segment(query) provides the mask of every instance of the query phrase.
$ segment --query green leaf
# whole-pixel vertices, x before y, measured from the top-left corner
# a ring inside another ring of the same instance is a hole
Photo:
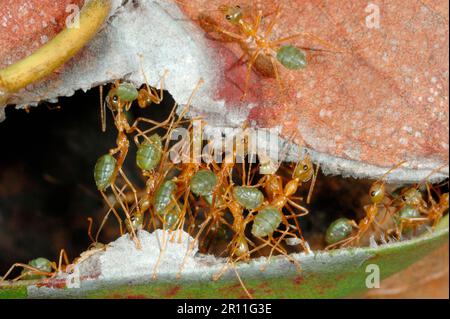
[[[447,215],[442,220],[435,231],[411,240],[380,246],[376,248],[353,248],[314,253],[309,255],[292,254],[301,264],[303,270],[299,274],[293,264],[283,257],[275,257],[268,263],[260,259],[245,263],[240,263],[236,268],[250,293],[256,298],[343,298],[366,291],[367,265],[374,264],[379,267],[381,280],[406,268],[448,241],[449,232]],[[28,282],[11,284],[5,283],[0,284],[0,298],[22,298],[26,296],[30,298],[183,298],[245,298],[246,294],[237,280],[234,272],[230,271],[217,281],[210,280],[218,268],[214,267],[210,272],[195,273],[177,280],[172,276],[155,280],[148,278],[139,278],[131,282],[127,280],[112,282],[98,279],[82,281],[80,288],[65,288],[59,279],[38,285]],[[266,265],[265,272],[260,270],[260,265]]]

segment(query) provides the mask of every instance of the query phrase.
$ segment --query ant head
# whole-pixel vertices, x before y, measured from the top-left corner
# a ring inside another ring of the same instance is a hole
[[[385,183],[381,181],[377,181],[373,183],[369,191],[369,194],[371,202],[375,204],[381,203],[383,201],[385,194]]]
[[[294,170],[293,176],[294,178],[298,178],[301,182],[308,182],[312,177],[314,172],[313,165],[313,164],[309,155],[306,155],[303,160],[300,161],[297,165]]]
[[[408,188],[402,195],[402,200],[407,204],[412,205],[410,206],[415,206],[419,205],[422,201],[422,195],[420,191],[415,187],[410,187],[412,188]]]
[[[236,24],[242,19],[243,15],[241,7],[239,5],[233,6],[229,6],[225,5],[220,7],[220,11],[225,15],[225,19],[231,23]]]
[[[117,89],[114,85],[113,89],[112,87],[109,92],[106,100],[108,108],[112,111],[115,112],[119,109],[121,104],[120,101],[120,100],[117,94]]]
[[[403,160],[402,161],[395,165],[391,168],[385,173],[375,182],[372,185],[369,191],[369,195],[372,203],[377,204],[382,202],[384,198],[385,194],[385,180],[386,176],[390,174],[393,171],[403,165],[407,161]]]

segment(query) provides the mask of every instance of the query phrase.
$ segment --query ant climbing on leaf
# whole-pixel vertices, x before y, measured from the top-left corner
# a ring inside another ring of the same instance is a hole
[[[395,233],[397,238],[400,239],[404,230],[408,230],[414,229],[428,221],[430,221],[433,228],[436,226],[443,214],[448,208],[448,193],[441,194],[438,190],[430,186],[429,179],[432,175],[438,172],[448,165],[446,164],[433,170],[423,181],[412,186],[403,188],[393,201],[397,208],[396,212],[394,214],[396,225]],[[428,195],[428,203],[424,198],[420,190],[424,184]],[[431,192],[432,188],[438,196],[438,202],[435,201]]]
[[[302,245],[306,252],[310,252],[309,246],[303,237],[297,218],[309,214],[309,210],[301,205],[294,201],[294,199],[302,199],[294,196],[301,184],[311,181],[307,201],[309,203],[315,184],[319,168],[318,164],[315,171],[310,155],[306,154],[304,158],[297,163],[292,174],[292,178],[288,181],[284,187],[280,176],[275,174],[265,175],[260,181],[269,197],[271,199],[268,207],[273,207],[265,213],[268,217],[278,219],[275,215],[275,211],[281,212],[284,207],[289,211],[290,216],[286,217],[282,214],[282,219],[287,228],[291,227],[287,219],[293,219],[295,223],[295,228],[299,234],[299,239],[297,236],[290,233],[285,233],[293,238],[289,238],[289,242],[298,242]],[[296,209],[302,213],[297,213],[293,210]],[[272,212],[270,215],[268,211]],[[266,224],[269,226],[270,222]]]
[[[41,257],[31,260],[28,264],[18,263],[13,264],[3,277],[0,277],[0,282],[5,281],[6,279],[12,272],[17,266],[23,268],[22,273],[11,281],[26,280],[35,280],[53,277],[64,270],[63,261],[67,267],[69,265],[69,261],[66,253],[63,248],[60,252],[58,264],[52,262],[45,258]]]
[[[121,197],[122,190],[118,190],[115,181],[118,175],[120,175],[129,189],[133,192],[135,204],[135,209],[139,209],[139,203],[136,189],[123,171],[122,166],[128,153],[129,145],[128,134],[136,132],[148,139],[145,134],[138,127],[138,123],[143,122],[148,122],[147,118],[138,118],[130,125],[126,112],[130,110],[132,104],[136,99],[140,107],[146,107],[149,101],[159,104],[163,97],[164,78],[168,71],[166,71],[161,81],[161,90],[159,95],[148,87],[139,91],[130,83],[116,81],[110,90],[106,100],[106,104],[111,111],[114,118],[114,123],[118,133],[116,141],[116,147],[111,149],[108,153],[99,158],[94,169],[94,178],[98,189],[118,220],[122,231],[121,220],[118,213],[114,207],[110,202],[104,192],[109,186],[126,215],[127,224],[131,225],[132,221],[127,209]],[[140,243],[136,236],[134,229],[130,228],[132,235],[135,240],[138,247]],[[104,118],[102,117],[102,123],[104,123]],[[104,110],[101,115],[104,116]]]
[[[284,88],[278,64],[289,70],[297,70],[304,69],[307,64],[307,59],[305,51],[326,51],[324,50],[302,47],[298,47],[289,43],[289,42],[301,37],[309,38],[327,47],[333,47],[330,43],[311,33],[303,32],[278,38],[279,39],[272,40],[271,36],[274,31],[275,27],[281,16],[282,10],[280,4],[276,8],[273,17],[264,30],[262,28],[264,16],[262,10],[256,10],[256,14],[248,11],[255,11],[254,9],[246,11],[239,5],[222,5],[218,9],[228,24],[230,28],[224,28],[210,16],[202,12],[198,17],[200,26],[209,34],[214,33],[222,36],[217,41],[236,42],[240,46],[243,52],[242,56],[238,59],[238,63],[247,58],[247,65],[243,91],[241,100],[245,100],[248,92],[252,68],[265,77],[274,78],[277,82],[281,92]]]
[[[364,208],[365,210],[366,216],[357,223],[354,221],[346,219],[341,219],[332,223],[327,231],[328,246],[326,248],[327,250],[337,246],[346,246],[354,242],[354,241],[359,242],[363,234],[367,232],[373,224],[378,225],[376,218],[380,211],[379,205],[383,204],[386,210],[386,214],[391,203],[387,204],[382,203],[388,195],[385,186],[386,182],[385,179],[387,175],[404,164],[407,161],[402,161],[390,169],[371,185],[369,192],[369,196],[371,203]],[[356,228],[357,232],[355,235],[351,236],[352,228]]]

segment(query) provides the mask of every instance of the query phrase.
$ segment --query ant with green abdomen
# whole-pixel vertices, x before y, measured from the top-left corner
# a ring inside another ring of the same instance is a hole
[[[386,176],[402,165],[407,161],[402,161],[391,168],[377,180],[372,184],[369,190],[369,195],[371,204],[364,207],[366,216],[357,223],[354,221],[346,222],[348,223],[332,224],[335,227],[341,227],[344,225],[349,225],[357,229],[357,233],[355,235],[348,237],[346,236],[342,239],[327,246],[326,249],[330,249],[337,246],[347,246],[355,241],[359,242],[360,238],[368,231],[373,224],[378,225],[376,218],[380,210],[379,205],[382,204],[385,199],[388,195],[385,186],[386,182],[385,180]],[[389,205],[385,205],[386,214],[387,213]],[[329,230],[329,234],[335,232],[334,230]],[[346,227],[347,235],[351,234]]]
[[[110,90],[106,99],[106,104],[113,114],[115,126],[118,132],[115,148],[110,149],[108,153],[99,158],[94,169],[94,176],[97,187],[110,208],[113,211],[116,218],[120,219],[119,214],[111,204],[104,192],[106,188],[110,187],[120,205],[125,213],[128,224],[131,224],[131,217],[126,206],[121,198],[124,190],[119,190],[115,185],[115,181],[118,175],[122,177],[126,185],[133,192],[135,204],[135,209],[139,209],[139,203],[136,189],[123,171],[122,167],[128,152],[129,146],[128,134],[135,132],[145,136],[138,127],[138,123],[149,121],[145,118],[137,118],[132,125],[130,124],[126,113],[130,108],[133,102],[137,100],[140,107],[146,107],[149,99],[154,103],[160,103],[162,99],[163,89],[164,84],[163,80],[167,72],[166,71],[161,82],[161,90],[159,95],[148,87],[139,91],[130,83],[116,81],[114,85]],[[134,229],[131,229],[132,235],[135,240],[138,247],[141,246],[137,238]],[[102,127],[104,127],[104,112],[102,108]]]
[[[11,281],[26,280],[33,280],[47,278],[52,278],[65,269],[65,267],[69,265],[69,262],[66,251],[63,248],[60,252],[58,264],[52,262],[45,258],[41,257],[31,260],[28,264],[18,263],[13,264],[3,277],[0,277],[0,282],[5,281],[6,279],[16,267],[22,267],[23,269],[20,275]],[[63,266],[63,261],[65,262],[66,266]]]
[[[253,13],[249,14],[239,5],[222,5],[217,9],[222,13],[224,18],[235,30],[231,31],[222,27],[210,17],[203,13],[199,15],[198,19],[201,27],[208,33],[215,32],[223,36],[218,41],[237,42],[243,51],[242,55],[238,60],[239,62],[248,57],[243,93],[241,99],[245,100],[249,87],[251,71],[253,68],[259,73],[266,77],[275,78],[278,84],[280,91],[283,91],[283,86],[278,65],[279,63],[288,70],[298,70],[306,67],[307,61],[304,51],[326,51],[324,50],[314,49],[303,47],[300,48],[289,44],[283,44],[300,37],[308,37],[327,47],[333,47],[328,42],[311,33],[305,32],[283,37],[275,40],[271,40],[271,35],[277,22],[281,16],[281,7],[278,5],[275,10],[274,16],[263,32],[261,29],[263,17],[262,10],[256,10],[256,16],[251,19]]]

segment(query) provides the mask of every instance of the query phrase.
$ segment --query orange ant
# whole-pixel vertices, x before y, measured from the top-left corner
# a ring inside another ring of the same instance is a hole
[[[317,164],[315,172],[310,156],[306,155],[302,160],[297,163],[293,171],[291,180],[283,187],[283,184],[281,176],[274,174],[264,176],[260,181],[269,197],[270,203],[269,205],[280,211],[286,207],[292,216],[286,217],[283,216],[288,226],[287,219],[294,219],[295,225],[300,235],[300,242],[305,250],[305,251],[309,253],[310,249],[303,237],[297,218],[308,214],[309,210],[294,201],[294,199],[302,199],[294,196],[301,184],[311,181],[307,199],[307,203],[309,203],[315,184],[319,168]],[[298,209],[304,213],[298,214],[295,213],[292,208]]]
[[[252,253],[256,252],[267,246],[271,247],[271,251],[269,256],[268,261],[275,250],[284,255],[295,263],[298,269],[301,268],[297,261],[288,255],[286,251],[280,247],[281,242],[286,235],[296,236],[290,232],[291,227],[281,212],[276,207],[264,205],[265,201],[264,196],[258,188],[259,184],[250,186],[246,180],[245,167],[243,173],[243,182],[246,182],[241,186],[234,186],[230,175],[230,183],[223,197],[230,212],[233,217],[233,221],[231,228],[235,234],[227,248],[230,249],[230,253],[227,264],[236,262],[240,260],[249,260]],[[253,221],[252,231],[252,235],[263,243],[258,246],[245,236],[247,225]],[[276,239],[272,236],[282,221],[287,226],[285,231],[278,231],[282,233],[280,238]],[[226,265],[213,279],[217,281],[226,269]],[[248,210],[248,215],[244,217],[244,209]],[[255,248],[250,250],[249,245]],[[269,237],[265,240],[263,237]]]
[[[379,212],[379,204],[383,203],[386,197],[385,180],[386,176],[396,169],[402,165],[407,161],[402,161],[390,169],[371,185],[369,192],[369,196],[372,204],[365,206],[365,210],[366,216],[360,220],[358,224],[354,221],[350,221],[351,226],[357,228],[358,232],[354,235],[334,243],[326,247],[326,249],[330,249],[337,246],[344,246],[348,245],[356,240],[359,244],[360,237],[368,231],[372,224],[377,224],[376,219]],[[385,206],[386,212],[388,209],[388,205]]]
[[[87,218],[89,224],[88,227],[88,237],[90,238],[91,242],[87,250],[81,253],[80,256],[74,259],[73,263],[67,265],[66,270],[67,273],[72,273],[75,269],[75,265],[76,265],[86,260],[93,255],[100,251],[104,251],[106,249],[107,245],[98,242],[97,237],[95,240],[93,236],[92,237],[92,233],[93,219],[90,217]],[[98,233],[97,236],[98,238]]]
[[[435,229],[445,212],[449,210],[449,193],[447,192],[442,194],[438,193],[439,199],[437,203],[432,197],[430,187],[428,183],[427,184],[427,191],[429,200],[431,204],[427,212],[427,217],[428,219],[431,223],[433,229]],[[436,191],[434,188],[432,189]]]
[[[31,260],[28,264],[18,263],[13,264],[3,277],[0,278],[0,282],[5,281],[6,279],[16,267],[22,267],[23,269],[21,274],[17,277],[11,280],[13,281],[17,281],[21,279],[30,280],[40,279],[48,277],[53,278],[62,271],[66,267],[63,267],[63,260],[67,266],[69,262],[66,252],[63,248],[60,252],[58,264],[52,262],[45,258],[41,257]]]
[[[165,72],[160,87],[161,87],[160,96],[154,91],[147,86],[147,90],[142,89],[138,92],[136,88],[130,83],[121,83],[117,80],[113,87],[109,92],[107,97],[106,102],[114,117],[114,123],[118,132],[115,148],[110,149],[109,153],[103,156],[98,160],[94,171],[94,175],[97,187],[110,208],[119,221],[121,227],[121,220],[117,212],[104,193],[105,189],[110,186],[114,194],[125,213],[127,218],[128,224],[132,223],[130,215],[121,197],[123,190],[118,190],[115,184],[116,177],[120,175],[134,194],[135,208],[139,210],[137,191],[123,171],[122,166],[128,153],[129,145],[128,135],[136,131],[145,136],[138,127],[138,123],[143,122],[148,122],[147,118],[137,118],[131,126],[128,120],[126,113],[130,108],[133,102],[137,99],[140,107],[146,107],[148,100],[155,103],[160,103],[162,99],[163,89],[164,84],[163,80],[167,72]],[[140,243],[136,236],[134,229],[130,228],[133,237],[136,241],[137,246],[140,247]],[[102,108],[102,128],[104,128],[104,111]],[[117,154],[117,158],[113,156]]]
[[[448,165],[446,164],[435,169],[421,182],[412,187],[408,187],[402,190],[399,195],[400,201],[398,211],[399,226],[396,230],[397,237],[400,238],[403,230],[406,226],[408,228],[415,227],[429,220],[433,223],[433,229],[439,221],[443,214],[448,208],[448,193],[442,195],[438,192],[439,202],[435,202],[431,193],[430,186],[428,178]],[[431,204],[430,208],[425,200],[424,200],[420,189],[423,184],[425,183],[428,195],[428,199]],[[420,214],[428,215],[427,218],[420,217]]]
[[[245,100],[248,90],[252,67],[264,76],[276,79],[280,90],[284,90],[277,64],[278,62],[288,69],[293,70],[304,68],[306,65],[306,57],[304,53],[296,47],[291,45],[282,45],[285,43],[296,38],[303,36],[311,38],[324,45],[330,47],[331,45],[327,42],[312,34],[305,32],[292,35],[273,40],[269,39],[275,26],[281,15],[281,7],[277,6],[274,17],[267,26],[265,30],[261,32],[261,24],[264,17],[261,10],[257,10],[257,14],[254,20],[250,21],[241,6],[237,5],[234,6],[224,5],[219,7],[219,9],[229,23],[237,28],[237,32],[230,31],[222,28],[208,16],[203,14],[199,16],[200,25],[208,32],[214,31],[224,36],[223,41],[230,41],[237,42],[240,46],[244,53],[237,61],[241,61],[246,57],[248,57],[244,89],[241,99]],[[313,50],[313,49],[301,47],[304,50]]]

